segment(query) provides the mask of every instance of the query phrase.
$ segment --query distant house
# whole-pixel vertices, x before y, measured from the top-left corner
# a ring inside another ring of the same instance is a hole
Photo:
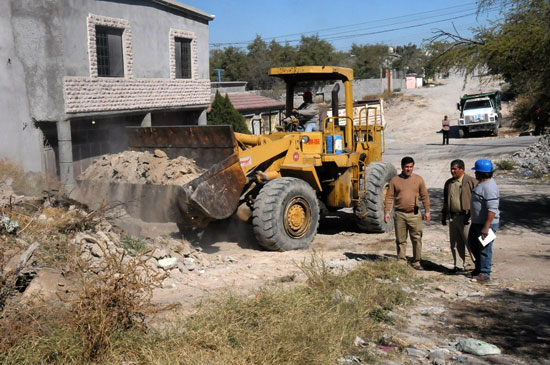
[[[84,170],[94,158],[103,154],[119,152],[126,147],[125,126],[149,125],[206,124],[206,110],[210,103],[209,57],[209,23],[214,17],[202,11],[175,0],[108,0],[35,1],[5,0],[0,2],[0,58],[1,62],[0,73],[0,156],[19,162],[25,170],[59,175],[63,184],[68,187],[73,185],[75,176]]]
[[[277,100],[259,95],[251,92],[245,92],[247,82],[239,81],[233,82],[212,82],[212,90],[211,101],[213,101],[217,90],[223,96],[228,95],[230,100],[233,105],[245,118],[248,127],[251,132],[255,134],[260,134],[260,119],[264,122],[266,131],[272,131],[278,123],[281,117],[281,113],[285,108],[285,104]]]

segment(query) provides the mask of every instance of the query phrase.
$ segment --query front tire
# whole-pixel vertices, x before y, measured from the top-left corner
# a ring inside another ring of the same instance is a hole
[[[366,196],[364,196],[358,206],[353,210],[358,220],[357,224],[360,229],[370,232],[377,233],[390,232],[393,228],[392,220],[388,223],[384,222],[384,202],[386,193],[388,189],[390,180],[397,175],[397,171],[393,165],[386,163],[376,162],[371,163],[367,166],[365,180],[361,183],[366,184]]]
[[[278,251],[284,251],[309,248],[318,229],[320,212],[317,197],[311,186],[301,179],[286,177],[270,181],[262,187],[253,205],[253,231],[260,245],[269,250]]]

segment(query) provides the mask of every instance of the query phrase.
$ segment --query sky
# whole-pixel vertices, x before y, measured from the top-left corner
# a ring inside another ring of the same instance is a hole
[[[460,35],[466,37],[471,35],[470,28],[489,24],[489,20],[498,20],[500,7],[496,6],[479,16],[476,14],[477,6],[475,0],[330,0],[184,0],[183,2],[215,16],[214,20],[210,23],[210,49],[232,46],[245,48],[258,34],[268,43],[273,39],[283,44],[288,41],[290,45],[298,45],[301,35],[310,36],[316,35],[328,41],[339,51],[349,51],[352,44],[385,44],[391,46],[405,45],[410,43],[421,45],[423,41],[431,37],[436,30],[452,31],[456,29]]]

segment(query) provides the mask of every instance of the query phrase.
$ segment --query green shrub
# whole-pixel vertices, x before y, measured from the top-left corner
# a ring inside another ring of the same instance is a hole
[[[124,235],[121,239],[119,246],[127,251],[131,256],[135,256],[135,255],[144,253],[146,249],[147,243],[143,240],[128,235]]]
[[[246,124],[245,119],[240,112],[235,109],[230,100],[227,93],[224,98],[217,90],[213,103],[212,104],[210,113],[208,115],[208,125],[232,125],[235,132],[250,134],[250,132]]]
[[[513,170],[515,166],[515,165],[513,161],[505,160],[500,160],[502,161],[497,161],[495,164],[498,170],[508,170],[506,171]]]

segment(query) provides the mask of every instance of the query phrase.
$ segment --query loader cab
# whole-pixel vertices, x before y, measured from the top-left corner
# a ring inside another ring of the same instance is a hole
[[[345,95],[345,116],[339,116],[339,102],[333,98],[331,107],[320,107],[319,112],[320,116],[318,130],[323,131],[324,134],[330,133],[334,135],[334,140],[341,137],[343,150],[352,151],[354,143],[352,135],[353,121],[352,89],[351,82],[353,79],[353,70],[348,68],[325,66],[303,66],[299,67],[288,67],[272,68],[270,71],[270,76],[277,77],[283,80],[286,86],[286,103],[285,112],[286,116],[292,115],[292,109],[299,107],[295,101],[295,95],[301,93],[305,88],[309,88],[315,83],[333,83],[340,80],[344,85]],[[326,113],[327,109],[331,110],[335,117],[327,118]]]
[[[371,161],[380,161],[383,150],[383,129],[381,125],[376,125],[372,121],[380,120],[374,114],[378,112],[375,108],[359,107],[354,110],[352,85],[353,77],[353,70],[349,68],[326,66],[301,66],[299,67],[282,67],[270,69],[270,76],[282,79],[286,86],[286,95],[285,112],[286,116],[292,115],[292,110],[298,106],[295,97],[307,89],[311,89],[313,85],[328,84],[334,84],[330,97],[331,101],[330,105],[325,104],[320,106],[320,114],[318,130],[323,133],[324,153],[334,153],[338,151],[342,153],[367,152]],[[289,132],[285,125],[276,129],[282,133]],[[344,100],[339,100],[339,95],[343,84]],[[335,145],[342,143],[340,148],[336,148]]]

